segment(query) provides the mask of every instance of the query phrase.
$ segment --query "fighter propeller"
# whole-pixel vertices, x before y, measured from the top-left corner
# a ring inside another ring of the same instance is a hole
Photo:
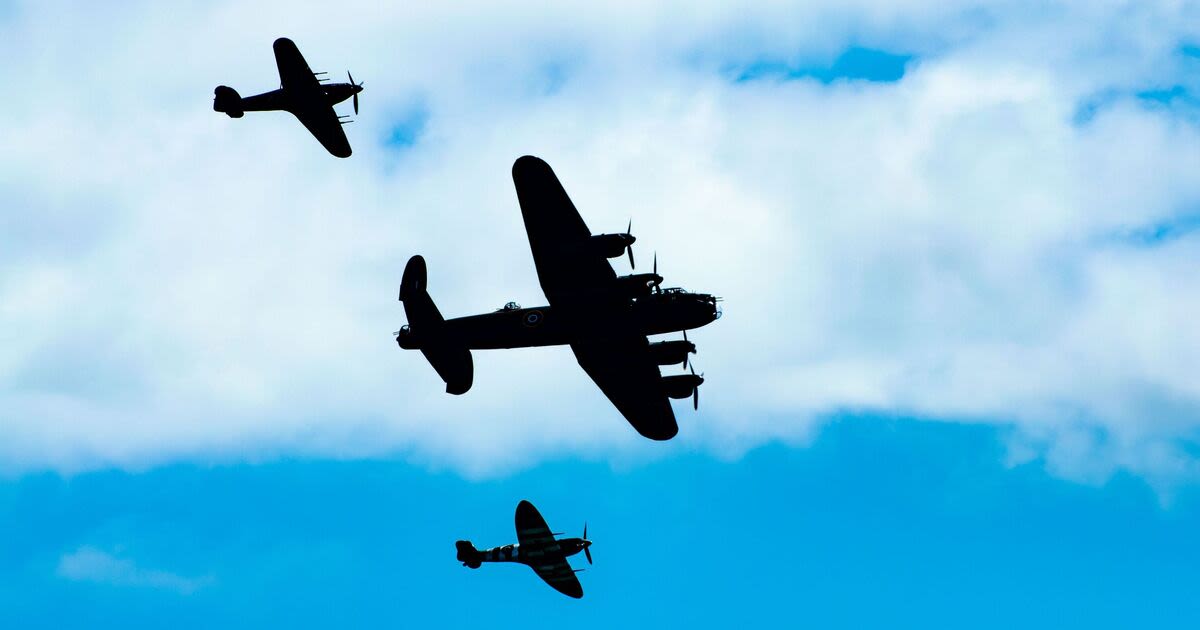
[[[347,73],[350,84],[356,88],[354,91],[352,103],[355,114],[356,116],[359,112],[359,97],[358,95],[364,83],[355,83],[353,79],[352,74],[348,71]]]
[[[590,553],[590,549],[591,541],[587,537],[587,524],[585,521],[585,525],[583,531],[582,541],[584,553],[589,565],[592,564],[592,557]]]

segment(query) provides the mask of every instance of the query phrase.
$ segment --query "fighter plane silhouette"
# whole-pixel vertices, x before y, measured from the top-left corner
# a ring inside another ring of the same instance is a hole
[[[286,111],[295,115],[332,155],[343,158],[351,156],[352,151],[341,125],[351,122],[336,114],[333,105],[352,98],[355,115],[359,110],[358,95],[363,89],[362,83],[356,83],[348,71],[349,83],[326,84],[320,76],[326,74],[311,71],[295,44],[288,38],[279,38],[273,44],[281,85],[279,89],[243,98],[230,86],[215,87],[214,110],[226,114],[232,118],[240,118],[248,111]]]

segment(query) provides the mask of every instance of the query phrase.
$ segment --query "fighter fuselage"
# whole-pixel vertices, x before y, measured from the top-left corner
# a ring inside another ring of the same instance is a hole
[[[542,552],[521,554],[520,544],[511,544],[478,551],[470,560],[481,562],[511,562],[529,565],[539,564],[542,558]],[[563,556],[568,557],[579,553],[592,542],[582,538],[565,538],[556,540],[556,542]]]
[[[286,89],[282,88],[259,94],[241,98],[239,110],[244,111],[294,111],[300,101],[293,92]],[[352,97],[357,93],[362,91],[362,86],[349,83],[331,83],[318,86],[325,98],[325,104],[331,106],[338,104]]]

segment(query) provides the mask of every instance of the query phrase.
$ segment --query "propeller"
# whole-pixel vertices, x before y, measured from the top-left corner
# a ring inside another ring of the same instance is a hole
[[[657,276],[657,254],[655,251],[653,262],[653,275]],[[660,284],[655,284],[654,291],[656,293],[661,293],[661,288]]]
[[[631,269],[636,269],[633,252],[632,251],[632,245],[635,239],[631,236],[631,226],[632,222],[630,218],[626,234],[627,240],[627,251],[631,266]]]
[[[353,94],[353,108],[357,116],[359,109],[359,101],[358,94],[360,90],[355,90]],[[352,75],[348,70],[347,74],[348,74],[349,81],[354,87],[361,88],[363,84],[361,83],[355,83],[353,79]]]
[[[585,520],[585,524],[583,532],[584,547],[583,548],[587,561],[592,565],[592,557],[590,553],[590,542],[587,538],[587,524]]]
[[[694,410],[698,410],[698,396],[699,386],[704,383],[703,371],[699,376],[699,381],[696,385],[693,390],[693,398]],[[696,376],[693,367],[689,365],[689,369],[692,375],[692,376]]]
[[[682,367],[687,368],[689,364],[689,353],[685,353],[685,355]],[[682,330],[683,336],[683,341],[688,342],[687,334],[686,333],[686,329]]]

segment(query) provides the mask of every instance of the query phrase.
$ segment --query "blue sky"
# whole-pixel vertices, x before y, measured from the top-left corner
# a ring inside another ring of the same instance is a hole
[[[1200,519],[1200,231],[1199,7],[1169,2],[1119,3],[825,0],[738,7],[712,3],[390,5],[348,0],[333,23],[326,9],[282,3],[126,4],[117,15],[89,3],[0,2],[0,54],[21,69],[21,90],[0,101],[7,132],[0,168],[0,627],[512,626],[534,614],[547,626],[802,624],[818,627],[1193,627],[1200,619],[1194,600]],[[699,412],[678,404],[680,436],[666,445],[639,439],[562,348],[476,353],[473,391],[451,398],[420,355],[398,351],[389,333],[404,323],[395,288],[409,255],[426,256],[432,295],[448,317],[541,301],[508,170],[522,153],[549,160],[594,233],[622,231],[632,216],[640,262],[657,253],[667,283],[724,296],[725,317],[691,334],[706,381]],[[316,69],[366,82],[349,161],[333,160],[286,115],[230,120],[211,111],[211,86],[228,83],[247,95],[277,84],[269,42],[288,34]],[[586,598],[568,601],[515,565],[466,570],[453,560],[458,537],[486,546],[513,542],[513,509],[521,498],[533,500],[556,530],[577,536],[587,520],[597,564],[581,575]]]
[[[558,461],[499,479],[476,483],[391,460],[343,462],[301,459],[258,465],[175,465],[143,473],[99,472],[71,479],[43,473],[4,484],[0,498],[7,519],[0,605],[15,627],[160,627],[168,618],[176,627],[329,627],[510,625],[531,614],[540,626],[608,627],[624,623],[725,627],[733,623],[801,623],[833,628],[868,627],[1190,627],[1200,621],[1200,611],[1190,604],[1200,552],[1193,535],[1200,522],[1200,495],[1188,488],[1165,509],[1145,482],[1123,474],[1096,488],[1053,478],[1036,462],[1010,468],[1001,464],[1002,442],[994,429],[879,418],[847,418],[832,422],[809,448],[763,447],[734,462],[695,454],[623,469],[600,462]],[[554,528],[576,536],[587,519],[596,563],[580,575],[587,595],[578,603],[545,588],[526,567],[499,565],[472,571],[454,562],[453,540],[464,536],[484,546],[512,541],[512,509],[522,497],[535,501]],[[186,594],[169,585],[134,584],[110,573],[63,578],[60,556],[87,547],[136,564],[138,571],[168,571],[199,586]]]

